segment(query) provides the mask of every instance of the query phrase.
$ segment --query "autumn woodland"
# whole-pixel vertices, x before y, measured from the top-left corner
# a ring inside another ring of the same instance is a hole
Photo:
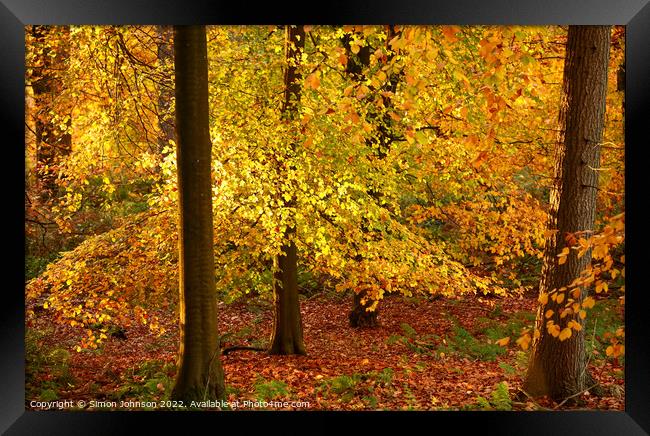
[[[624,409],[625,210],[624,203],[625,27],[615,26],[287,26],[29,26],[25,27],[25,312],[26,409],[39,410],[493,410]]]

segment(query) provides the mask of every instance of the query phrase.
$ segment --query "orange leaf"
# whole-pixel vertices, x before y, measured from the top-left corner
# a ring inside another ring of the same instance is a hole
[[[567,327],[568,328],[564,328],[559,334],[559,337],[560,341],[563,341],[571,337],[572,333],[572,329]]]
[[[585,308],[593,308],[595,304],[595,300],[591,297],[587,297],[582,303],[582,307]]]
[[[446,40],[451,43],[457,42],[460,39],[456,36],[460,31],[460,27],[458,26],[442,26],[442,32]]]

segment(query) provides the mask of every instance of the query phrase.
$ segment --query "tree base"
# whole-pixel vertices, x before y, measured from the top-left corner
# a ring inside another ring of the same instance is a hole
[[[365,309],[361,309],[363,312],[354,310],[349,314],[349,322],[351,327],[358,328],[369,328],[376,327],[379,325],[376,312],[366,312]]]
[[[217,372],[212,376],[218,380],[210,380],[203,383],[194,383],[191,385],[180,382],[177,382],[172,391],[171,395],[171,399],[177,401],[182,401],[188,408],[192,401],[199,402],[209,400],[224,400],[226,396],[225,393],[225,384],[223,378],[223,372],[219,373]]]
[[[538,398],[547,396],[559,404],[573,406],[580,406],[584,404],[584,400],[580,397],[588,391],[592,395],[599,397],[608,396],[608,389],[595,380],[587,369],[582,378],[576,380],[572,383],[566,383],[560,386],[550,386],[543,382],[544,378],[538,367],[536,371],[529,371],[524,384],[523,390],[532,398]]]
[[[268,354],[273,355],[307,355],[306,350],[304,344],[296,343],[291,341],[284,343],[279,341],[275,341],[268,351]]]
[[[370,328],[379,326],[378,319],[378,313],[376,310],[371,312],[366,311],[364,307],[356,307],[349,313],[349,323],[351,327],[356,328]]]

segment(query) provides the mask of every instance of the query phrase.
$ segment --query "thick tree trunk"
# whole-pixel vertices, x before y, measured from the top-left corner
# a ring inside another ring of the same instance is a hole
[[[609,26],[570,26],[565,59],[563,100],[560,115],[561,133],[556,154],[556,179],[551,198],[549,229],[558,230],[556,234],[547,239],[540,289],[540,294],[547,294],[570,284],[590,262],[590,253],[578,258],[575,249],[571,251],[565,263],[560,266],[557,255],[564,247],[569,246],[570,235],[580,232],[589,232],[593,230],[595,216],[600,150],[603,134],[610,31]],[[549,298],[548,303],[539,307],[536,324],[536,331],[524,388],[529,395],[538,396],[547,395],[556,400],[565,399],[590,387],[591,380],[586,367],[584,330],[577,331],[573,330],[570,338],[563,341],[547,332],[546,324],[551,320],[562,329],[566,327],[569,321],[584,322],[574,313],[561,319],[560,315],[570,296],[566,295],[565,301],[558,303]],[[581,294],[575,301],[580,302],[584,299],[587,289],[583,289]],[[548,310],[553,310],[553,316],[548,319],[545,315]]]
[[[54,196],[57,188],[56,180],[58,175],[58,166],[62,158],[71,152],[71,139],[70,128],[71,122],[70,113],[61,113],[68,112],[63,106],[57,107],[56,100],[63,90],[63,84],[62,75],[66,68],[67,59],[69,55],[69,26],[51,26],[33,25],[31,30],[35,45],[40,49],[39,54],[36,58],[31,79],[36,111],[35,118],[36,162],[37,172],[43,198],[47,200]],[[55,40],[59,45],[54,45]]]
[[[178,185],[180,216],[179,256],[180,300],[180,337],[179,368],[172,394],[173,399],[186,401],[224,398],[224,375],[221,364],[217,320],[213,242],[213,227],[211,197],[211,145],[208,122],[207,44],[205,26],[174,26],[174,46],[177,149]]]
[[[294,240],[296,229],[290,226],[286,230],[284,237],[286,242],[282,247],[283,254],[278,256],[274,275],[273,288],[275,304],[275,315],[273,331],[269,353],[285,355],[292,354],[306,354],[303,336],[297,284],[297,249]],[[303,26],[287,26],[286,37],[286,46],[287,68],[285,74],[285,90],[282,111],[282,118],[292,123],[296,117],[300,98],[300,84],[301,76],[298,70],[304,45],[305,33]],[[295,198],[292,198],[285,206],[290,209],[295,207]],[[291,144],[291,152],[295,151],[295,144]]]

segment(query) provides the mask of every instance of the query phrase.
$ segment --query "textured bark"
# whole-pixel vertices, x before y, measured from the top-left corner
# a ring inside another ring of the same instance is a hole
[[[298,297],[297,270],[297,250],[294,239],[296,228],[289,225],[284,235],[285,243],[282,247],[283,254],[278,256],[274,276],[273,287],[275,312],[274,325],[269,353],[285,355],[294,354],[306,355],[306,349],[304,344],[300,308]],[[288,122],[293,122],[296,118],[301,88],[300,82],[301,78],[298,68],[304,46],[305,32],[303,26],[287,26],[286,35],[286,47],[287,67],[285,73],[285,85],[284,100],[282,110],[282,118]],[[295,208],[295,198],[291,198],[285,205],[288,209]],[[291,152],[295,151],[296,144],[290,144]]]
[[[565,264],[559,266],[557,254],[567,245],[567,235],[577,232],[588,232],[593,230],[595,216],[600,154],[604,123],[610,32],[609,26],[569,26],[564,72],[562,105],[560,113],[561,132],[556,152],[555,185],[551,193],[551,206],[548,228],[559,231],[547,239],[540,289],[540,293],[547,293],[570,284],[590,262],[590,253],[579,258],[572,249]],[[533,397],[547,395],[556,400],[561,400],[589,388],[591,381],[586,365],[584,330],[574,331],[569,339],[562,341],[548,333],[544,314],[549,309],[555,311],[552,320],[563,329],[570,320],[583,323],[579,317],[571,314],[562,319],[559,314],[565,305],[556,303],[549,298],[547,304],[539,307],[535,326],[540,335],[533,340],[531,357],[523,389]],[[581,296],[577,301],[582,301],[588,290],[583,288]]]
[[[377,143],[375,155],[376,159],[384,159],[388,154],[393,137],[392,130],[392,122],[388,112],[392,105],[391,96],[382,95],[382,102],[386,110],[381,116],[370,111],[367,119],[377,124],[378,132],[376,137],[367,141],[368,147],[373,148],[373,142]],[[351,51],[351,35],[346,34],[342,39],[348,61],[346,65],[346,73],[358,83],[363,83],[366,79],[364,69],[369,67],[371,50],[370,46],[361,47],[356,55]],[[351,327],[374,327],[378,325],[379,308],[372,311],[366,311],[366,305],[362,304],[362,300],[366,297],[366,292],[354,293],[353,300],[353,307],[349,314],[349,323]],[[389,44],[392,39],[399,34],[393,25],[387,25],[386,30],[386,46],[388,53],[385,63],[389,65],[394,56]],[[384,90],[392,93],[396,91],[399,78],[398,74],[390,72],[388,76],[388,81]],[[367,193],[377,200],[381,200],[381,192],[370,189]],[[359,261],[363,259],[359,249],[355,246],[358,253],[355,260]],[[364,233],[368,233],[367,227],[364,222],[362,229]]]
[[[208,123],[207,40],[204,26],[174,26],[174,47],[178,181],[178,188],[180,215],[179,255],[180,315],[180,337],[179,368],[172,394],[173,399],[186,401],[224,398],[224,376],[221,364],[218,334],[213,245],[213,228],[211,194],[211,145]]]
[[[69,55],[69,26],[51,26],[33,25],[31,31],[35,46],[42,49],[35,61],[31,81],[36,111],[35,116],[36,163],[42,196],[46,199],[52,198],[55,194],[57,187],[56,181],[59,164],[64,156],[68,155],[71,150],[71,135],[69,130],[71,121],[69,108],[62,106],[58,107],[56,100],[63,90],[62,74],[66,69],[67,59]],[[56,117],[64,117],[68,116],[66,123],[66,129],[62,130]],[[49,44],[55,40],[60,43],[55,46]]]

